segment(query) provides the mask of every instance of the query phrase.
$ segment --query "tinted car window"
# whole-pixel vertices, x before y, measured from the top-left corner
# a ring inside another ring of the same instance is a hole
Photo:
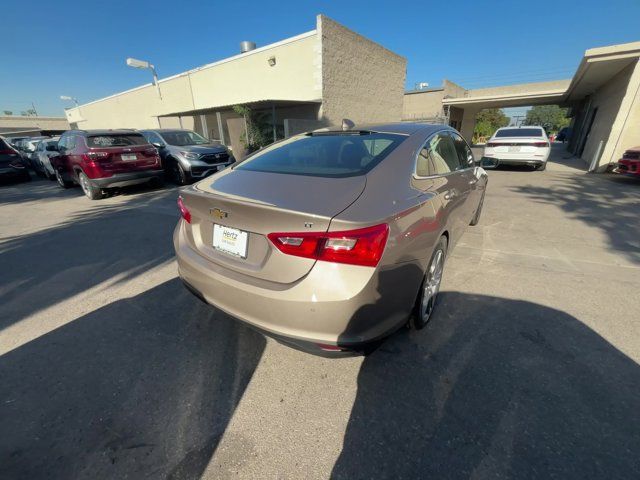
[[[453,139],[456,150],[460,163],[464,168],[471,167],[474,165],[474,159],[473,154],[471,150],[464,139],[459,135],[453,132],[451,135]]]
[[[498,130],[495,135],[495,137],[505,138],[516,137],[542,137],[543,133],[542,129],[538,128],[516,128],[512,129]]]
[[[365,174],[381,161],[407,137],[401,135],[381,133],[361,134],[322,133],[322,134],[296,136],[273,145],[258,152],[234,168],[244,170],[289,174],[331,177],[344,177],[361,175]]]
[[[144,145],[148,143],[146,139],[140,134],[105,134],[101,135],[93,135],[86,137],[87,145],[90,148],[97,148],[114,147],[129,146]]]
[[[431,175],[431,173],[429,165],[430,161],[429,154],[429,150],[428,146],[424,146],[420,151],[417,158],[416,165],[416,174],[423,177]]]
[[[161,136],[167,144],[175,146],[202,145],[210,143],[208,140],[194,132],[190,131],[176,131],[172,132],[162,132]]]
[[[434,136],[429,143],[429,158],[434,174],[444,174],[464,168],[460,163],[454,144],[452,137],[446,133],[441,133]]]
[[[154,132],[143,132],[144,137],[147,139],[149,143],[157,143],[162,144],[164,143],[158,134]]]

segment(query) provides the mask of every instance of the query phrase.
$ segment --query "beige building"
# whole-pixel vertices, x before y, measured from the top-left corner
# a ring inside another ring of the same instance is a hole
[[[569,108],[573,131],[569,147],[570,151],[581,158],[595,170],[601,171],[617,161],[626,149],[640,144],[640,41],[626,44],[591,49],[586,51],[576,72],[571,79],[487,88],[467,90],[446,80],[441,88],[406,92],[403,103],[403,120],[408,121],[437,119],[458,128],[466,139],[471,140],[478,112],[483,109],[555,104]]]
[[[62,117],[28,116],[22,116],[6,115],[0,117],[0,135],[5,136],[26,136],[49,135],[57,135],[69,129],[69,124],[66,118]]]
[[[156,87],[149,84],[66,110],[67,117],[73,128],[191,128],[208,137],[232,146],[235,152],[241,151],[240,137],[245,128],[244,118],[233,111],[234,104],[246,106],[259,113],[270,122],[275,139],[321,126],[340,123],[344,117],[359,122],[401,121],[406,70],[406,59],[365,38],[324,16],[318,15],[315,30],[161,80]]]

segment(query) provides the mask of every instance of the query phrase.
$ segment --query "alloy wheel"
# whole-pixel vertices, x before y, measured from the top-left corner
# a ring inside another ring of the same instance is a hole
[[[81,187],[84,193],[87,197],[91,198],[90,186],[88,185],[88,181],[86,177],[86,176],[81,174],[79,177]]]
[[[440,288],[444,264],[444,251],[440,249],[436,251],[436,252],[430,265],[424,280],[422,298],[420,308],[420,314],[423,324],[428,321],[434,309],[436,298]]]

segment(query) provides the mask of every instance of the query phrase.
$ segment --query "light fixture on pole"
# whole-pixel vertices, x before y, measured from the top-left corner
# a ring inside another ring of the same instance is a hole
[[[68,101],[73,101],[76,107],[80,106],[79,105],[78,100],[75,98],[70,96],[62,95],[60,97],[61,100]]]
[[[154,65],[150,64],[149,62],[132,58],[127,58],[126,61],[127,66],[134,68],[143,69],[147,69],[151,70],[153,77],[153,83],[157,90],[160,100],[162,97],[159,86],[158,82],[158,78],[155,69]]]

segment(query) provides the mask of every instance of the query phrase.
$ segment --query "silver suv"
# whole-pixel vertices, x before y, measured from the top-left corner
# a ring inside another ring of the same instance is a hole
[[[156,129],[139,131],[150,143],[158,149],[165,171],[169,178],[179,185],[184,185],[205,177],[225,168],[235,162],[231,152],[223,145],[213,142],[190,130],[176,129]]]

